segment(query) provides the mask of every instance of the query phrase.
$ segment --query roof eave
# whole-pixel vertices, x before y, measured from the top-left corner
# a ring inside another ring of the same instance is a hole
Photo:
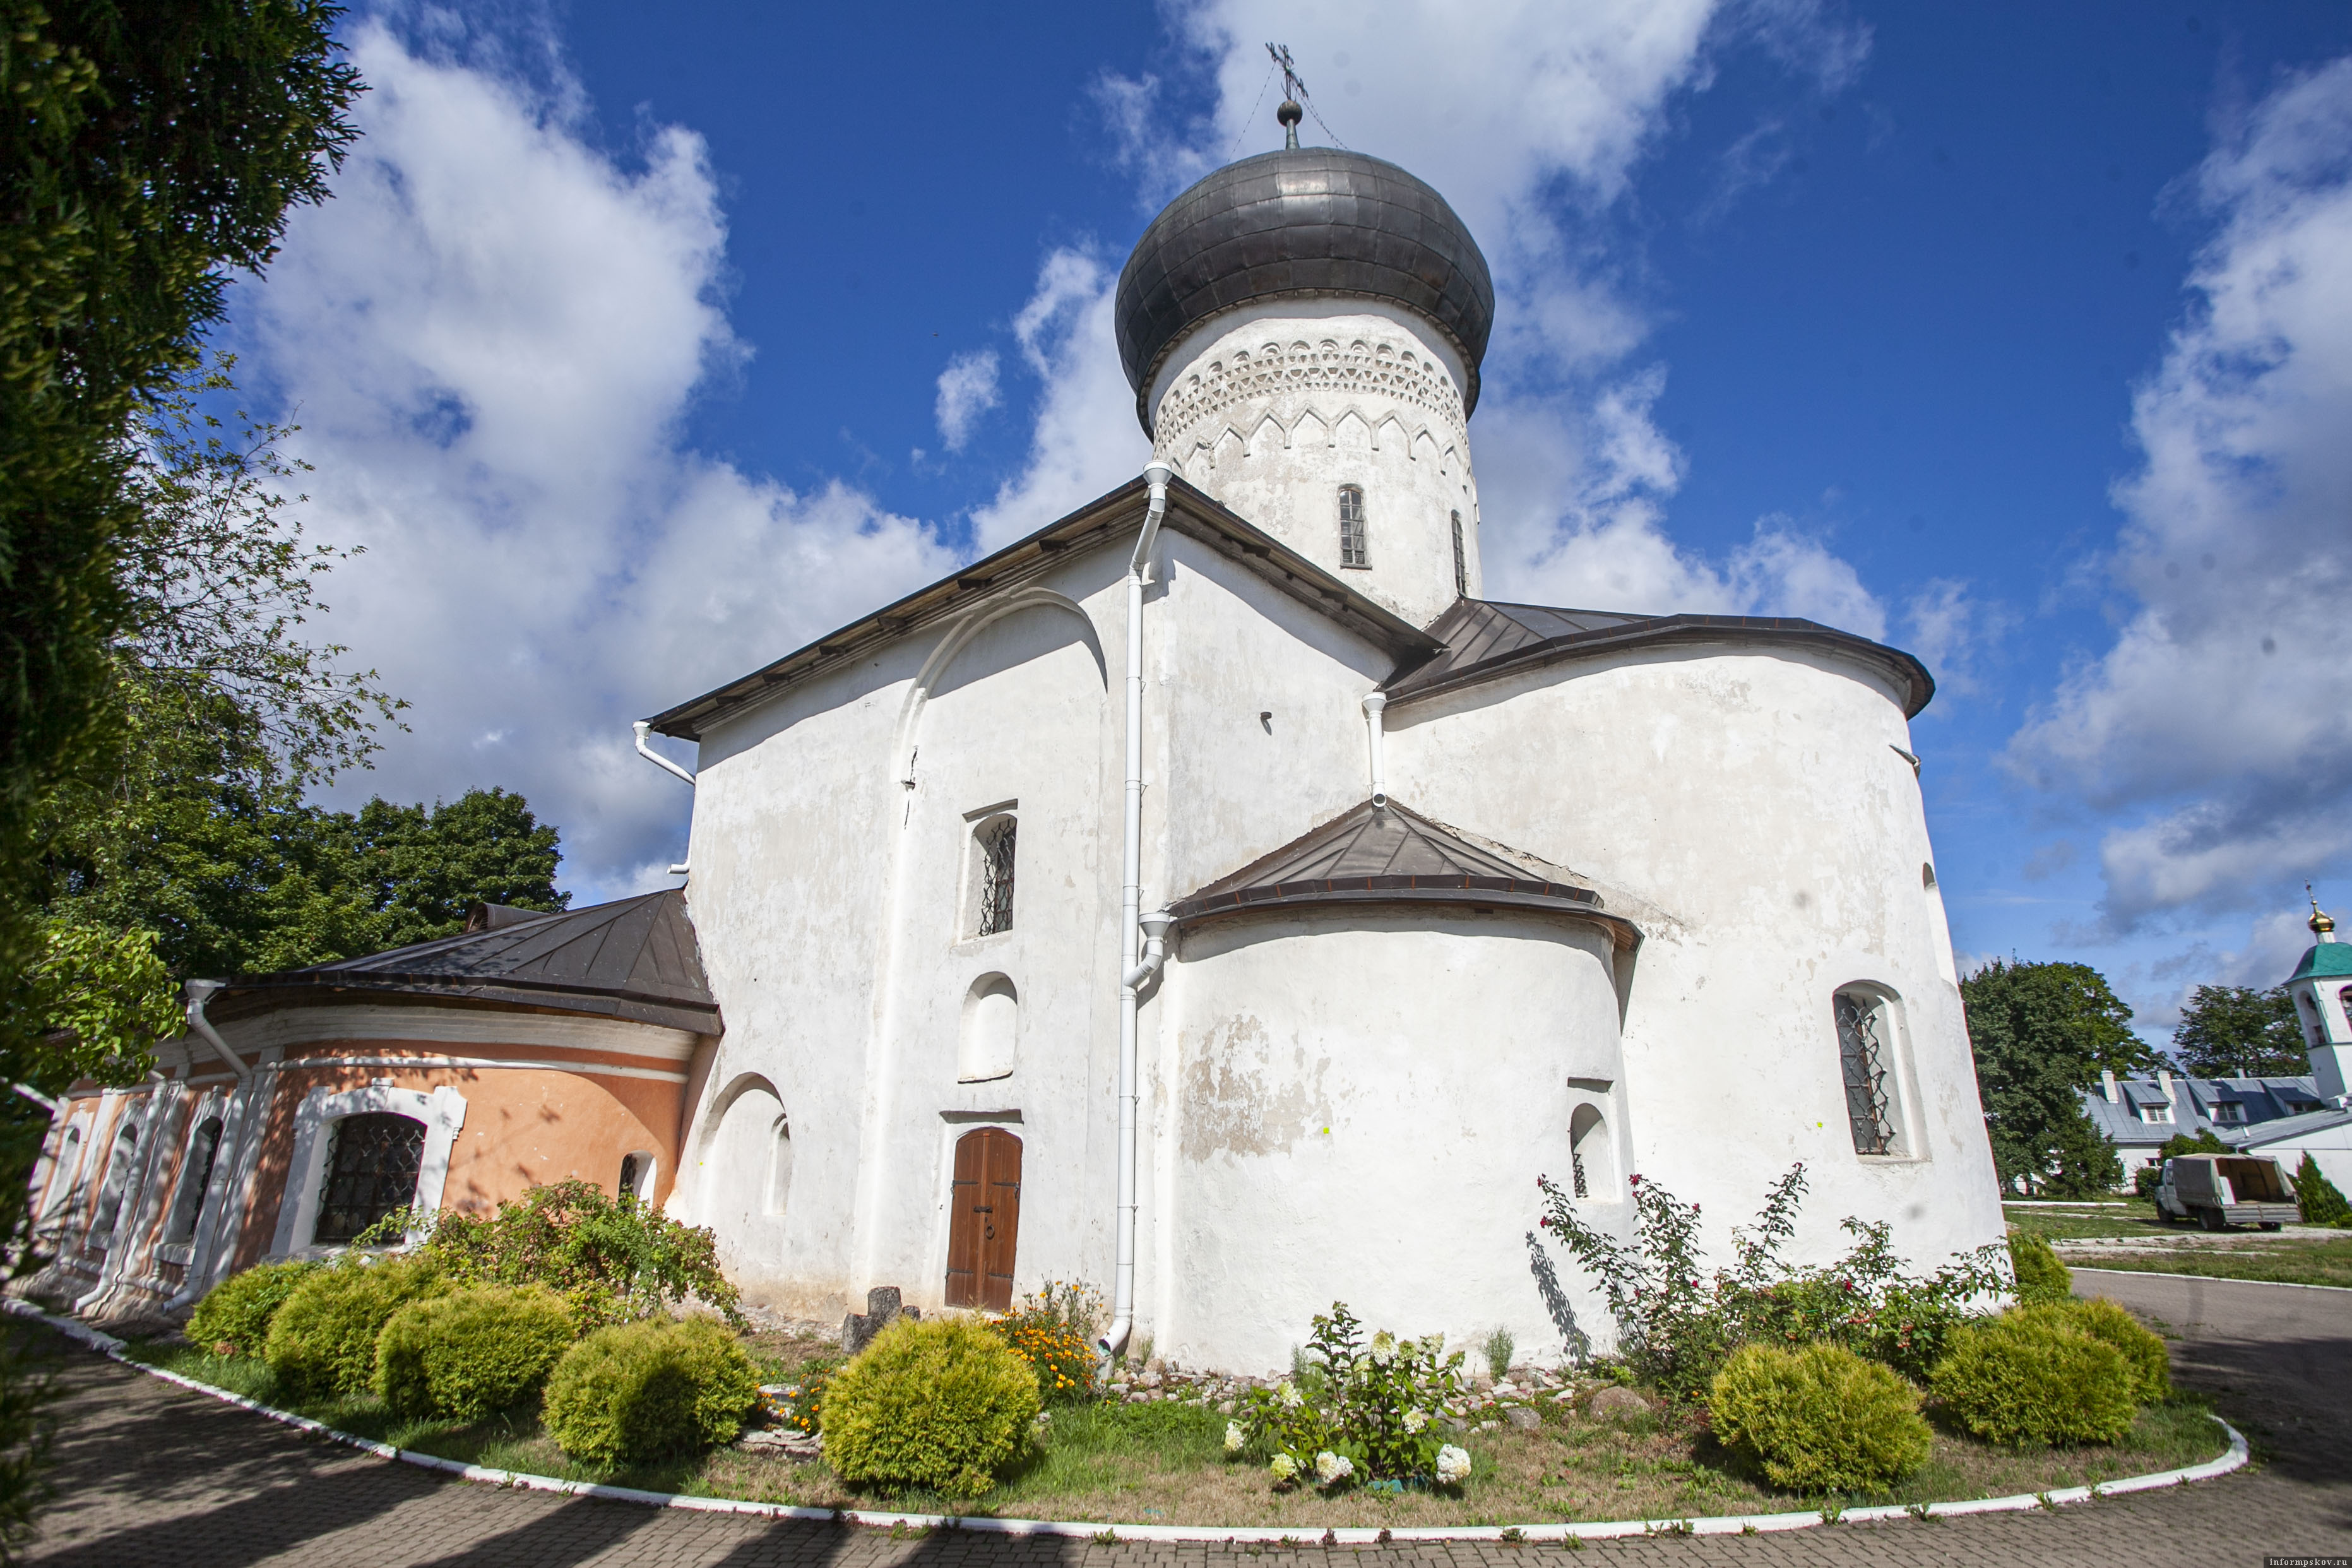
[[[1422,685],[1409,685],[1411,670],[1402,672],[1389,686],[1393,709],[1534,668],[1645,646],[1685,645],[1755,639],[1813,647],[1878,667],[1897,678],[1896,684],[1905,690],[1905,718],[1915,718],[1934,696],[1934,679],[1920,661],[1907,653],[1855,635],[1802,619],[1679,615],[1549,639],[1442,676]]]
[[[388,995],[468,1004],[493,1003],[536,1010],[551,1010],[611,1018],[715,1037],[725,1032],[719,1005],[695,1003],[621,989],[558,984],[496,977],[472,978],[447,976],[296,972],[232,983],[220,993],[223,1003],[249,999],[251,1005],[223,1016],[224,1023],[311,997],[328,1001]]]
[[[1171,907],[1183,930],[1240,916],[1280,913],[1307,909],[1339,907],[1450,905],[1484,910],[1499,908],[1525,910],[1587,922],[1606,929],[1616,950],[1628,951],[1639,946],[1643,935],[1633,922],[1601,910],[1591,903],[1550,895],[1462,888],[1330,888],[1252,900],[1223,895],[1184,900]]]
[[[808,679],[956,616],[993,595],[1044,575],[1076,548],[1099,548],[1128,523],[1139,521],[1147,487],[1138,477],[1023,539],[751,673],[656,714],[646,721],[656,732],[698,742],[711,726],[749,710]],[[1181,479],[1171,480],[1169,510],[1162,525],[1217,548],[1285,593],[1384,647],[1404,668],[1416,666],[1443,650],[1441,642],[1391,613]]]

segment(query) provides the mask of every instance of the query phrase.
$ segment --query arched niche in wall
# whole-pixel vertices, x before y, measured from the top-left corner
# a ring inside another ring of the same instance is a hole
[[[730,1082],[715,1104],[701,1147],[697,1192],[699,1220],[716,1230],[731,1266],[747,1269],[754,1278],[779,1266],[795,1173],[795,1147],[788,1110],[772,1081],[759,1074],[742,1074]]]
[[[1009,1077],[1016,1066],[1019,1004],[1017,991],[1008,976],[992,973],[975,980],[968,992],[963,1005],[957,1055],[957,1077],[962,1082],[984,1081]]]

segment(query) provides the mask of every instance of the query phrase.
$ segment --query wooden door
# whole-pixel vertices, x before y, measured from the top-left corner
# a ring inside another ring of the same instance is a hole
[[[1002,1129],[985,1128],[963,1135],[956,1144],[950,1198],[950,1230],[945,1298],[947,1306],[1004,1311],[1011,1307],[1018,1228],[1023,1148],[1020,1138]]]

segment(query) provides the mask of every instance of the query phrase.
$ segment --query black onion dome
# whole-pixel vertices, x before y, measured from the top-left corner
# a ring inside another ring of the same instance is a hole
[[[1116,301],[1118,340],[1125,373],[1139,395],[1139,416],[1150,427],[1142,401],[1168,350],[1195,323],[1249,301],[1288,297],[1360,296],[1391,300],[1417,311],[1447,335],[1466,366],[1465,413],[1475,406],[1480,365],[1493,323],[1494,292],[1487,264],[1465,224],[1435,189],[1394,164],[1356,152],[1320,147],[1281,150],[1244,159],[1212,173],[1170,204],[1145,231],[1122,271]]]

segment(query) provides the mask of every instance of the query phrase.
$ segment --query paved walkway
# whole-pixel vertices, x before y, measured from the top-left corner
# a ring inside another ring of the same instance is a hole
[[[1267,1568],[1525,1568],[1563,1547],[1479,1543],[1289,1550],[1011,1539],[957,1531],[895,1542],[886,1532],[687,1513],[469,1485],[328,1443],[71,1349],[56,1475],[62,1492],[28,1561],[94,1568],[226,1568],[279,1563],[311,1568],[655,1568],[784,1564],[803,1568],[1202,1568],[1255,1555],[1282,1560]],[[2258,1568],[2264,1554],[2343,1555],[2352,1547],[2352,1294],[2083,1271],[2077,1285],[2159,1317],[2182,1337],[2175,1351],[2179,1382],[2214,1394],[2220,1408],[2252,1437],[2263,1464],[2218,1481],[2045,1511],[1738,1536],[1591,1542],[1579,1562],[1654,1568],[1707,1565],[2011,1565],[2014,1568]]]

